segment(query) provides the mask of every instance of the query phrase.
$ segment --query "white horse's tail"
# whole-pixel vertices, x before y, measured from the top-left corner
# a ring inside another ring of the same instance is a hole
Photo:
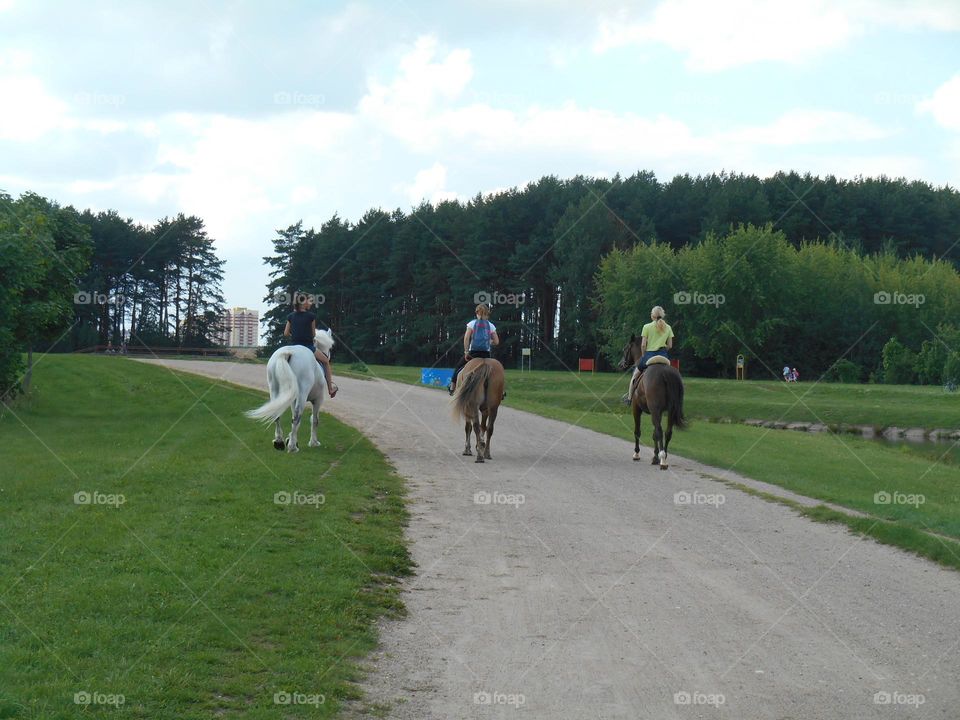
[[[279,389],[277,396],[258,408],[245,412],[248,417],[269,423],[275,421],[297,398],[299,391],[297,379],[290,365],[290,358],[291,354],[289,348],[283,348],[275,357],[278,361],[273,367]]]

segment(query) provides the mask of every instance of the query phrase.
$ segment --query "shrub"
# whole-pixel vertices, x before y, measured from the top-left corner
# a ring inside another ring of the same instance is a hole
[[[882,351],[883,382],[887,384],[909,384],[914,381],[916,374],[917,355],[894,337],[885,344]]]
[[[960,385],[960,352],[951,352],[948,356],[942,374],[942,379],[944,383],[951,382]]]
[[[845,359],[841,359],[829,369],[825,379],[830,382],[849,383],[859,383],[863,375],[863,368],[857,364]]]
[[[267,358],[271,357],[274,352],[283,345],[267,345],[265,346],[261,346],[257,348],[256,353],[256,358]]]

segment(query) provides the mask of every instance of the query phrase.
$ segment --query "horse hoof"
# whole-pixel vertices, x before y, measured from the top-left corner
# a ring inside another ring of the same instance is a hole
[[[487,460],[492,460],[492,458],[490,454],[489,453],[485,453],[484,455],[484,459]]]
[[[639,452],[635,452],[632,457],[633,461],[638,461],[641,459],[641,455]]]
[[[483,457],[482,455],[478,455],[475,460],[475,463],[483,463],[485,462]]]
[[[659,463],[658,457],[654,456],[651,462],[651,465],[658,465]]]
[[[319,441],[310,441],[309,444],[310,447],[319,447],[320,445]]]
[[[461,454],[464,456],[472,456],[472,452],[470,450],[466,450]]]
[[[660,465],[660,470],[663,471],[667,470],[669,465],[663,464]]]
[[[281,451],[285,449],[285,442],[280,440],[274,440],[273,443],[273,447],[277,450]]]

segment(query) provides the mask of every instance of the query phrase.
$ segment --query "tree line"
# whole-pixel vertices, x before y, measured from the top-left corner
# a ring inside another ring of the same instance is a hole
[[[112,211],[95,213],[84,211],[78,219],[88,229],[92,247],[92,255],[75,300],[77,324],[70,342],[74,348],[92,344],[117,344],[125,340],[134,344],[151,346],[206,347],[212,345],[219,331],[224,308],[221,286],[224,262],[217,257],[213,239],[208,236],[202,218],[180,214],[173,218],[164,217],[148,228]]]
[[[866,381],[939,384],[949,379],[960,380],[960,346],[956,325],[960,315],[960,275],[952,263],[915,256],[903,259],[890,250],[866,255],[835,240],[791,244],[781,230],[746,225],[721,236],[709,235],[700,243],[677,249],[659,241],[611,251],[601,262],[598,274],[599,330],[608,356],[619,356],[625,337],[648,321],[651,306],[662,305],[677,337],[677,353],[683,366],[703,374],[733,376],[738,354],[745,357],[749,377],[779,377],[783,366],[800,367],[806,377],[851,382]]]
[[[210,346],[218,331],[223,313],[221,286],[223,261],[219,259],[201,218],[181,214],[146,226],[121,217],[116,211],[78,211],[29,192],[16,199],[0,191],[0,399],[29,388],[33,351],[66,351],[110,343],[119,348],[122,343],[151,346]]]
[[[613,317],[601,272],[605,258],[643,248],[656,256],[699,248],[700,262],[733,264],[732,252],[751,241],[787,265],[740,263],[722,283],[731,300],[724,310],[745,326],[775,329],[798,341],[777,346],[759,343],[760,334],[742,337],[758,353],[789,357],[814,372],[828,368],[829,351],[812,355],[799,339],[812,337],[821,299],[802,288],[777,293],[776,309],[759,293],[783,287],[778,279],[788,269],[822,251],[836,254],[817,258],[824,263],[878,263],[878,272],[922,262],[930,263],[938,276],[956,268],[960,194],[952,188],[884,177],[847,180],[783,172],[767,178],[739,174],[679,175],[663,183],[650,171],[613,179],[544,177],[520,189],[433,205],[424,203],[408,212],[371,209],[353,224],[336,215],[316,229],[297,223],[277,233],[267,262],[272,272],[265,300],[271,307],[264,317],[271,346],[278,346],[291,292],[303,290],[318,297],[318,316],[336,330],[342,355],[371,362],[436,365],[451,364],[459,352],[459,339],[478,299],[493,299],[493,317],[503,341],[497,354],[508,367],[518,365],[522,347],[531,347],[537,368],[575,367],[578,357],[591,357],[609,364],[618,348],[612,325],[627,317]],[[618,297],[637,332],[652,304],[666,305],[693,280],[671,274],[674,260],[635,277],[630,292]],[[712,338],[679,347],[690,371],[726,374],[741,345]],[[889,333],[878,348],[868,344],[856,360],[867,378]],[[844,331],[840,343],[859,327],[839,305],[832,323]],[[813,261],[805,277],[833,271]],[[925,312],[936,311],[936,295],[931,293]],[[917,334],[904,334],[904,340],[920,344]],[[711,290],[705,277],[700,292]],[[764,274],[747,279],[747,270]]]

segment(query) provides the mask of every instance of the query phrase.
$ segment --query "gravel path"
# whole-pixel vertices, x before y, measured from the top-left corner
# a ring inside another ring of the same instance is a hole
[[[706,477],[721,472],[673,455],[669,473],[650,466],[649,444],[642,463],[632,463],[632,438],[618,439],[504,407],[492,443],[493,460],[482,466],[462,457],[463,429],[451,421],[446,393],[394,383],[337,379],[342,393],[323,408],[370,436],[408,482],[411,518],[408,534],[418,572],[404,584],[408,619],[383,623],[381,650],[372,657],[368,699],[387,706],[387,717],[416,719],[505,718],[718,718],[743,719],[960,718],[960,575],[898,550],[855,537],[839,526],[813,523],[785,507],[750,496]],[[164,365],[259,388],[265,387],[265,368],[257,365],[171,360]],[[673,436],[677,452],[696,437],[693,431]]]

